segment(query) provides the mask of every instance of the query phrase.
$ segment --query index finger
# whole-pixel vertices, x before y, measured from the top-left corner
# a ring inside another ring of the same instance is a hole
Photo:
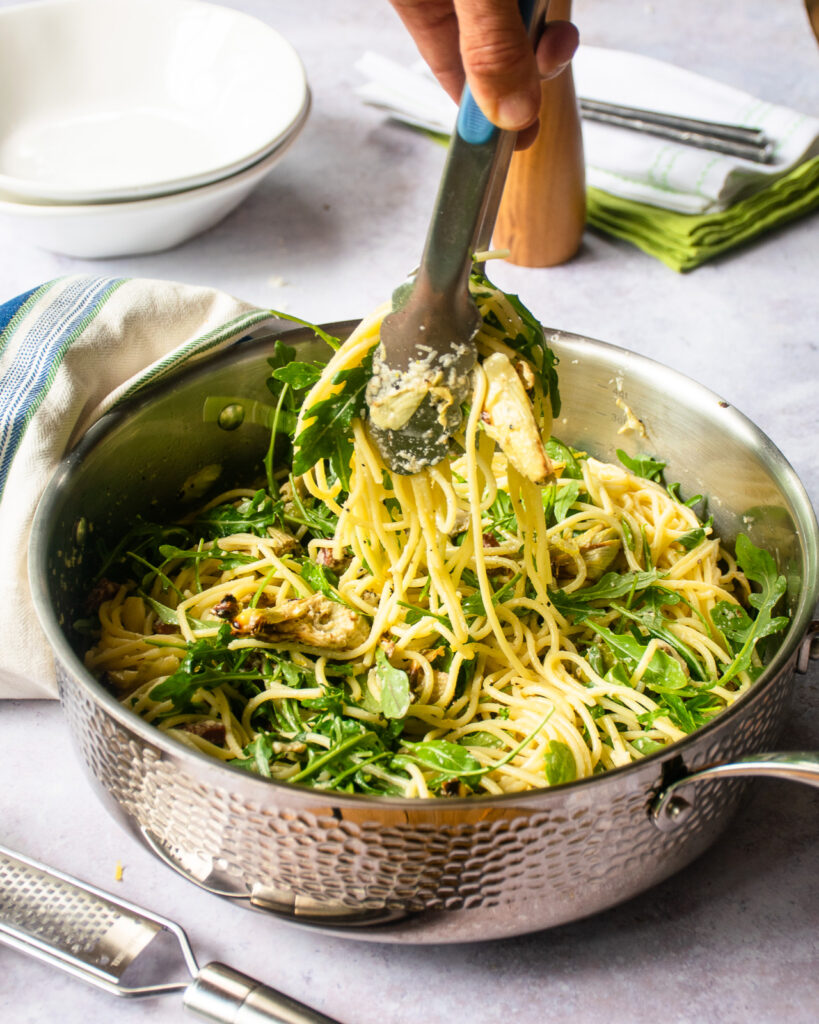
[[[541,99],[540,78],[532,44],[516,0],[454,0],[460,35],[460,51],[466,78],[476,102],[486,116],[502,129],[517,131],[527,127],[537,119]]]
[[[389,0],[412,37],[421,55],[439,82],[452,99],[458,102],[464,87],[465,77],[459,49],[459,28],[453,0]]]

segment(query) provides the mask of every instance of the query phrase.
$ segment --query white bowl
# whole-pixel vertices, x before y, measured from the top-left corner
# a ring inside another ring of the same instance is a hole
[[[298,135],[297,129],[282,143],[257,162],[237,173],[210,184],[161,196],[122,202],[79,205],[26,203],[0,200],[0,228],[11,232],[16,241],[26,242],[51,251],[81,258],[101,258],[149,253],[171,248],[210,228],[240,204],[281,158]]]
[[[0,11],[0,190],[18,200],[80,203],[127,200],[195,187],[235,173],[259,161],[290,134],[303,119],[310,98],[300,57],[275,30],[248,15],[197,0],[40,0]]]

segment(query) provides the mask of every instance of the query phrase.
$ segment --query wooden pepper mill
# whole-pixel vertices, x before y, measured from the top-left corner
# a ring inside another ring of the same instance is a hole
[[[585,173],[580,116],[570,64],[558,77],[542,83],[540,131],[532,146],[513,155],[494,231],[493,248],[509,250],[509,262],[526,267],[545,267],[560,264],[572,258],[580,246],[586,218]],[[548,12],[549,20],[571,20],[571,0],[551,0]]]

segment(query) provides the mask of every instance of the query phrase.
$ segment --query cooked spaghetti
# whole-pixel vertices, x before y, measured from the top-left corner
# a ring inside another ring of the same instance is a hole
[[[644,458],[606,465],[549,437],[557,394],[553,360],[540,327],[517,301],[479,280],[472,284],[483,317],[471,403],[449,460],[406,477],[389,473],[368,436],[362,396],[383,310],[362,324],[324,366],[293,362],[293,352],[278,346],[271,378],[273,443],[266,461],[268,487],[226,492],[182,523],[160,526],[140,523],[112,554],[96,593],[100,625],[85,662],[134,712],[190,747],[276,780],[341,791],[419,797],[522,791],[567,782],[629,763],[685,736],[728,706],[761,670],[756,641],[785,624],[770,614],[784,587],[770,557],[741,536],[734,557],[675,490],[662,484],[662,463]]]

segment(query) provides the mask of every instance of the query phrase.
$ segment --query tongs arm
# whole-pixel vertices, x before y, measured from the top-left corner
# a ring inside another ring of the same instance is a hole
[[[472,375],[477,358],[474,337],[480,325],[480,314],[470,294],[468,279],[476,246],[489,245],[517,133],[502,131],[484,116],[467,85],[464,90],[418,272],[413,280],[395,290],[392,311],[381,324],[380,343],[373,357],[373,374],[366,391],[370,434],[390,471],[408,475],[443,460],[462,421],[461,407],[470,394]],[[547,0],[518,0],[521,14],[533,40],[537,36]]]
[[[430,222],[421,263],[415,279],[428,277],[430,286],[437,292],[449,291],[467,280],[471,267],[473,254],[489,248],[516,139],[517,132],[500,130],[484,115],[467,84],[463,92],[434,208],[435,214]],[[542,31],[549,0],[519,0],[519,8],[533,48]]]

